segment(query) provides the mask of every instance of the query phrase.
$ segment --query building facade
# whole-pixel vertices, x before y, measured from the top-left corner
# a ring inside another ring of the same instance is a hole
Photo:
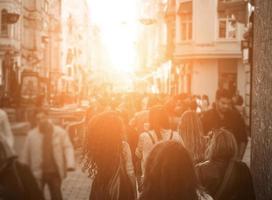
[[[7,0],[3,1],[0,1],[1,16],[0,53],[0,83],[1,93],[8,102],[6,106],[13,105],[13,101],[21,99],[20,97],[30,100],[38,96],[47,94],[50,95],[57,92],[57,87],[55,81],[60,76],[60,46],[61,40],[60,36],[61,30],[60,26],[61,0]]]
[[[60,20],[61,14],[61,0],[23,0],[22,3],[23,14],[22,37],[22,47],[21,51],[22,55],[22,68],[27,75],[28,72],[35,74],[39,77],[39,89],[41,88],[40,92],[47,94],[51,97],[57,93],[57,84],[56,80],[59,78],[61,71],[60,72],[61,62],[60,64],[61,32]]]
[[[10,101],[14,101],[19,89],[18,85],[19,79],[19,72],[21,65],[21,58],[20,54],[21,44],[21,26],[22,22],[21,13],[21,0],[7,0],[5,1],[0,1],[0,24],[1,22],[0,31],[0,98],[2,104],[6,100],[6,104],[13,103]]]
[[[91,52],[90,37],[91,30],[90,32],[89,13],[89,8],[88,1],[84,0],[80,1],[72,0],[63,0],[62,13],[61,21],[62,23],[62,55],[61,59],[62,67],[62,91],[66,91],[71,93],[76,92],[84,93],[87,80],[88,80],[88,73],[90,66],[90,56]],[[82,90],[78,89],[82,88]]]
[[[164,0],[154,0],[144,1],[142,0],[138,2],[138,17],[139,21],[138,34],[137,50],[138,50],[137,76],[135,83],[135,90],[145,92],[160,93],[158,92],[167,93],[169,77],[168,72],[170,71],[169,64],[169,59],[167,55],[167,46],[169,37],[167,37],[168,22],[165,16],[165,9],[167,8],[168,2]]]
[[[233,94],[238,93],[245,98],[246,88],[246,71],[242,61],[241,41],[245,30],[245,25],[241,16],[246,16],[247,2],[240,0],[227,1],[223,0],[176,0],[176,17],[175,47],[173,55],[174,68],[172,72],[176,74],[175,86],[174,93],[179,93],[183,92],[200,95],[207,94],[212,102],[215,97],[215,91],[219,88],[229,89]],[[235,8],[236,14],[232,13]]]

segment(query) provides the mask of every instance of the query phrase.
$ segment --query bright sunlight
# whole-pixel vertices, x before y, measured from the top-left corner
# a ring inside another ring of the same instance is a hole
[[[99,27],[100,29],[102,41],[110,58],[111,66],[107,66],[107,67],[124,75],[134,71],[136,60],[136,48],[135,48],[137,32],[137,22],[136,18],[137,8],[135,0],[118,0],[114,1],[104,0],[89,0],[92,9],[90,11],[91,21]]]

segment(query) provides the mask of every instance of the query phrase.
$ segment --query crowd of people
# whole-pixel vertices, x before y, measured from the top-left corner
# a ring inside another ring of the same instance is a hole
[[[80,149],[82,169],[89,174],[92,184],[90,183],[91,191],[89,200],[208,200],[255,200],[254,189],[249,168],[241,161],[246,148],[248,135],[245,121],[241,112],[241,98],[237,96],[233,97],[228,90],[221,89],[216,92],[215,102],[211,105],[207,96],[193,96],[186,94],[171,97],[164,95],[109,94],[100,96],[93,96],[90,100],[90,106],[87,112],[86,132],[83,137]],[[19,161],[13,151],[13,140],[9,134],[1,131],[0,184],[0,198],[7,199],[12,194],[14,199],[43,199],[43,187],[48,185],[52,200],[62,200],[61,184],[67,173],[75,169],[74,148],[70,141],[69,134],[62,128],[52,123],[46,111],[37,109],[36,116],[36,126],[29,132],[19,159]],[[2,177],[8,175],[2,171],[10,166],[11,160],[15,163],[13,169],[17,169],[16,179],[12,185],[6,178],[4,183]],[[22,170],[28,171],[23,176]]]

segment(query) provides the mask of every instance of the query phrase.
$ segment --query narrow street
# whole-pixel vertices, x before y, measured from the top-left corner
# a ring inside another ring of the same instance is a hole
[[[272,199],[272,66],[272,0],[65,0],[0,0],[0,200],[109,200],[168,200],[170,195],[171,200],[268,200]],[[82,170],[81,156],[88,165],[89,174]]]

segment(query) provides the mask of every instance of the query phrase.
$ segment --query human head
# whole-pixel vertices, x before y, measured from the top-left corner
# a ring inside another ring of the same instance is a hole
[[[122,142],[124,133],[124,125],[118,112],[109,111],[107,112],[101,113],[93,117],[88,124],[86,136],[85,141],[83,147],[83,153],[84,169],[88,170],[90,176],[94,177],[97,173],[105,177],[109,178],[109,177],[119,164],[122,146]]]
[[[196,192],[198,186],[193,164],[189,154],[182,144],[174,141],[166,141],[168,142],[163,142],[156,145],[148,156],[145,167],[145,173],[144,177],[143,190],[140,200],[162,200],[169,199],[174,200],[187,199],[194,200],[198,199]]]
[[[237,153],[237,144],[235,138],[232,133],[225,129],[217,129],[219,130],[215,130],[212,138],[211,143],[208,149],[208,159],[211,160],[228,160],[233,159],[236,157]]]
[[[35,122],[38,127],[38,128],[41,133],[46,133],[44,134],[51,132],[51,134],[53,130],[53,126],[50,120],[49,121],[49,117],[47,111],[42,109],[39,109],[35,111]]]
[[[217,111],[223,114],[224,113],[228,111],[231,107],[231,97],[232,97],[230,92],[228,90],[224,89],[219,89],[218,91],[217,89],[216,96],[216,101],[215,103]]]
[[[208,96],[204,94],[203,96],[202,94],[202,101],[206,101],[209,106],[209,97]]]
[[[165,107],[158,105],[157,106],[153,106],[150,110],[149,114],[149,118],[150,128],[156,131],[160,131],[162,129],[169,129],[170,127],[170,125],[168,113],[165,108]]]

